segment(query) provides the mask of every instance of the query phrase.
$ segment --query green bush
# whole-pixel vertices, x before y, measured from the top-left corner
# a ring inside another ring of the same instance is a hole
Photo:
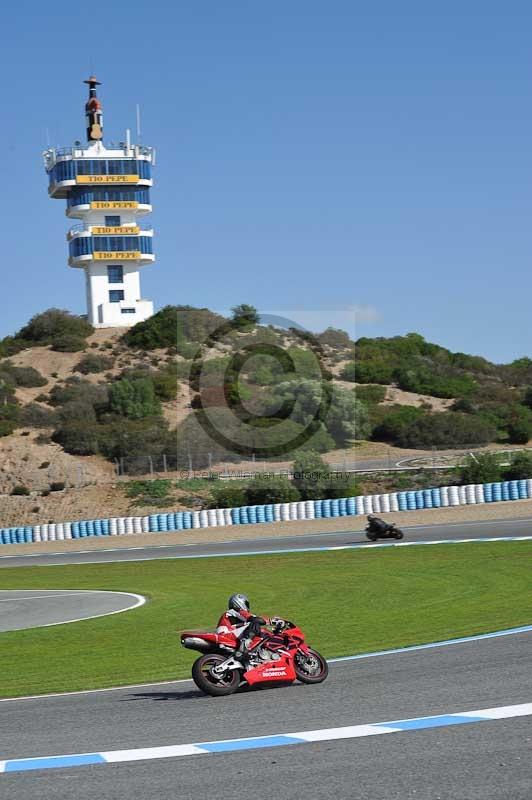
[[[113,359],[105,356],[94,353],[89,353],[83,357],[74,368],[74,372],[79,372],[84,375],[89,374],[101,373],[112,368],[113,364]]]
[[[85,318],[71,314],[67,311],[53,308],[36,315],[16,334],[15,338],[32,344],[49,344],[59,337],[70,336],[80,339],[84,339],[93,333],[94,329]]]
[[[99,426],[93,422],[89,424],[85,421],[81,420],[72,420],[61,425],[52,435],[52,440],[61,445],[66,452],[75,455],[91,455],[99,452],[99,439],[100,433]]]
[[[350,338],[348,333],[345,330],[329,327],[323,332],[316,337],[321,344],[329,346],[335,349],[343,349],[352,348],[354,344]]]
[[[50,482],[49,490],[50,488],[50,492],[56,492],[63,491],[66,487],[66,486],[65,482],[60,481],[56,481],[51,483]]]
[[[167,500],[171,499],[170,491],[172,486],[172,481],[165,479],[156,479],[154,480],[138,480],[132,481],[126,484],[125,490],[128,497],[138,500],[138,505],[159,505],[161,500]]]
[[[494,456],[490,454],[478,454],[474,456],[469,456],[459,472],[460,478],[460,483],[464,485],[497,482],[501,480],[501,468],[498,459]]]
[[[250,480],[245,489],[247,505],[256,505],[277,503],[284,502],[293,502],[300,499],[300,494],[296,487],[285,476],[263,475],[259,473]]]
[[[10,493],[13,496],[28,496],[30,495],[30,491],[26,486],[22,485],[15,485],[12,489]]]
[[[373,440],[396,443],[405,430],[425,416],[425,411],[419,408],[411,406],[392,405],[379,409],[379,413],[380,419],[376,420],[372,435]]]
[[[532,452],[528,451],[523,451],[513,455],[509,467],[503,468],[502,479],[507,481],[512,480],[519,480],[532,478]]]
[[[71,334],[64,334],[56,337],[52,340],[52,350],[59,352],[77,352],[85,350],[86,346],[86,343],[84,339],[78,336]]]
[[[14,422],[10,420],[0,419],[0,437],[8,436],[15,430],[16,426]]]
[[[302,500],[309,500],[323,498],[325,492],[330,480],[330,468],[317,453],[311,451],[300,454],[293,463],[292,472],[293,470],[293,485],[298,491]]]
[[[47,384],[47,379],[42,376],[37,370],[32,367],[19,367],[15,366],[9,361],[5,361],[0,364],[0,378],[15,386],[27,388],[34,388],[43,386]]]
[[[147,320],[134,326],[123,335],[122,339],[129,347],[150,350],[161,348],[175,347],[179,348],[186,342],[202,342],[206,340],[211,332],[226,322],[225,318],[207,309],[199,309],[188,306],[172,306],[168,305]]]
[[[20,407],[19,419],[21,425],[25,427],[44,428],[53,427],[56,423],[56,415],[51,409],[45,408],[36,403],[32,403]]]
[[[155,394],[154,382],[148,377],[134,380],[123,379],[111,385],[109,392],[109,408],[114,413],[132,419],[138,419],[160,415],[161,411],[160,403]]]
[[[365,384],[367,385],[362,385],[353,390],[358,400],[359,400],[367,405],[375,405],[384,401],[386,394],[386,389],[383,385],[379,385]]]
[[[239,507],[248,505],[245,487],[239,482],[229,481],[222,481],[212,489],[212,495],[213,499],[211,503],[211,508],[226,508]]]
[[[241,304],[231,308],[232,314],[231,322],[236,329],[242,331],[249,331],[259,324],[260,318],[256,308],[248,304]]]
[[[397,444],[402,447],[421,448],[437,447],[442,448],[450,448],[468,445],[483,445],[493,441],[496,436],[496,429],[483,419],[470,415],[453,412],[442,412],[444,413],[427,414],[412,423],[403,430],[397,438]]]
[[[464,375],[437,374],[434,369],[424,368],[405,368],[396,370],[394,376],[399,387],[403,390],[435,397],[450,398],[461,396],[466,396],[472,393],[476,387],[476,383],[470,376]]]

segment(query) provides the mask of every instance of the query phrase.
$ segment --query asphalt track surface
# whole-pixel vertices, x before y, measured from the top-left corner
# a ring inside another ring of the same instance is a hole
[[[284,688],[242,692],[227,698],[210,698],[201,694],[190,681],[1,702],[0,759],[13,759],[178,745],[364,725],[528,703],[532,701],[532,632],[335,662],[325,683],[315,686],[294,685]],[[0,796],[15,800],[41,798],[59,800],[114,800],[120,798],[167,800],[227,799],[258,794],[262,797],[355,800],[532,800],[532,715],[527,716],[403,731],[392,735],[327,740],[286,746],[165,758],[0,774]],[[530,535],[530,520],[408,529],[408,541]],[[329,546],[363,539],[359,533],[276,539],[275,547]],[[168,547],[124,552],[126,558],[169,557]],[[229,543],[228,551],[265,549],[265,541]],[[99,552],[69,555],[66,564],[84,554],[93,562],[96,556],[118,558],[119,554]],[[198,547],[173,548],[172,556],[194,555]],[[38,560],[22,559],[22,564],[41,563],[42,555]]]
[[[70,623],[86,619],[118,613],[133,609],[145,601],[139,595],[112,591],[49,590],[0,590],[0,632]]]
[[[123,537],[114,548],[81,552],[65,552],[13,555],[0,556],[0,567],[10,567],[114,562],[119,561],[135,561],[147,559],[182,558],[248,554],[264,552],[283,552],[318,549],[324,547],[333,547],[358,545],[368,547],[376,546],[367,540],[363,532],[357,531],[315,534],[220,542],[208,544],[150,546],[127,548]],[[502,520],[431,525],[403,528],[406,542],[427,542],[436,540],[475,539],[532,536],[532,519]],[[380,545],[394,540],[379,540]]]

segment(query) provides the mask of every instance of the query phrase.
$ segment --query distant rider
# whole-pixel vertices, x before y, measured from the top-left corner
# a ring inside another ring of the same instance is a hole
[[[279,622],[279,618],[275,617],[271,618],[253,615],[250,611],[250,602],[246,595],[239,593],[234,593],[229,599],[228,604],[228,608],[220,618],[217,626],[216,633],[221,634],[233,634],[238,642],[238,647],[235,653],[235,658],[239,660],[246,659],[247,650],[254,636],[250,623],[255,619],[260,625]]]
[[[388,530],[390,526],[382,519],[370,513],[367,517],[368,524],[370,531],[374,532],[380,535],[385,534]]]

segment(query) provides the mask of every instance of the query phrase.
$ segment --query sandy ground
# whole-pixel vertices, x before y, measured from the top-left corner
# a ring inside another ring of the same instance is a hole
[[[352,516],[324,520],[300,521],[211,528],[160,534],[129,535],[120,537],[91,537],[75,540],[17,545],[0,545],[0,556],[21,553],[66,552],[176,544],[196,544],[216,542],[268,539],[279,537],[325,532],[360,531],[365,528],[365,516]],[[532,519],[532,499],[519,501],[505,502],[494,504],[464,506],[451,508],[389,514],[382,514],[383,518],[392,519],[402,527],[443,523],[448,524],[469,521],[519,519]]]

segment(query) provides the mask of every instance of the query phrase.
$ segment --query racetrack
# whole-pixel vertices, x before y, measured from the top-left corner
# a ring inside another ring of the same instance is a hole
[[[108,549],[81,551],[8,555],[0,556],[0,567],[14,567],[18,566],[105,563],[120,561],[135,561],[147,559],[183,558],[275,552],[284,552],[317,548],[358,545],[368,547],[374,547],[359,530],[333,533],[314,533],[310,535],[285,536],[269,539],[265,538],[189,545],[178,544],[149,546],[149,534],[146,535],[146,545],[142,547],[128,547],[125,537]],[[404,527],[405,543],[441,540],[498,538],[503,537],[523,537],[532,536],[532,519],[509,519]],[[389,543],[391,540],[379,540],[379,544]]]
[[[57,590],[39,590],[0,590],[0,632],[63,624],[119,613],[133,609],[144,603],[144,599],[138,595],[125,592],[103,591]]]
[[[332,664],[328,681],[315,687],[294,685],[287,688],[252,691],[221,699],[204,697],[190,682],[64,696],[2,702],[0,707],[8,739],[1,748],[5,759],[154,747],[279,734],[472,711],[531,701],[530,657],[532,634],[523,634]],[[1,774],[0,785],[10,800],[23,800],[36,796],[61,800],[109,799],[114,798],[233,798],[247,792],[250,785],[268,787],[268,794],[274,797],[352,800],[401,800],[418,797],[428,800],[489,800],[529,800],[532,777],[530,715],[463,725],[446,723],[442,727],[408,730],[392,735],[337,739],[279,747],[135,761]]]
[[[332,663],[328,680],[319,686],[294,685],[286,688],[244,692],[227,698],[207,698],[190,681],[0,702],[3,732],[0,758],[4,760],[113,751],[115,763],[106,763],[50,769],[53,763],[45,760],[37,771],[27,772],[28,762],[13,765],[14,771],[0,775],[0,795],[15,800],[29,800],[36,796],[58,800],[113,800],[117,797],[162,800],[216,798],[222,800],[259,792],[280,798],[367,800],[529,800],[532,796],[532,704],[522,717],[499,711],[503,718],[458,724],[448,715],[532,703],[532,631]],[[268,548],[285,550],[364,543],[360,532],[246,542],[53,555],[17,556],[1,559],[2,566],[75,563],[263,551]],[[406,542],[530,535],[530,520],[406,529]],[[283,746],[282,734],[333,729],[324,740]],[[169,758],[162,747],[222,741],[204,755],[182,755],[174,750]],[[272,736],[269,747],[235,751],[228,739]],[[445,715],[443,721],[401,723],[401,733],[379,736],[394,723],[379,729],[377,723]],[[344,726],[368,726],[362,738],[334,738]],[[376,598],[376,602],[393,603],[393,598]],[[145,748],[159,748],[146,754]]]

